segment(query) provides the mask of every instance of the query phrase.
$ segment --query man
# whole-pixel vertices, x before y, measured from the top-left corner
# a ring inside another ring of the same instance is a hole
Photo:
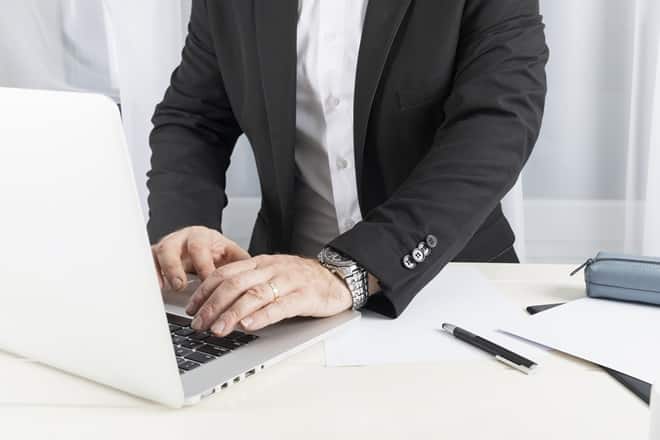
[[[450,261],[518,261],[512,248],[514,237],[499,202],[515,182],[538,136],[546,94],[545,70],[548,54],[537,0],[269,0],[211,1],[194,1],[189,33],[180,67],[173,73],[171,84],[153,119],[149,231],[157,265],[165,280],[178,290],[186,286],[186,272],[195,272],[204,280],[192,297],[187,309],[196,328],[224,335],[238,327],[252,331],[292,316],[325,316],[364,306],[391,317],[398,316],[421,288]],[[254,228],[249,254],[220,233],[221,212],[226,204],[225,175],[234,143],[245,132],[255,153],[263,200]]]

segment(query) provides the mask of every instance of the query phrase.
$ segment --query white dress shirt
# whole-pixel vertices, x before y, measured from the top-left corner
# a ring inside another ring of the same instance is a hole
[[[354,153],[353,106],[358,56],[366,8],[368,0],[299,0],[299,12],[297,28],[297,72],[295,161],[296,165],[295,204],[292,252],[314,257],[320,249],[340,234],[350,229],[362,219],[358,199]]]

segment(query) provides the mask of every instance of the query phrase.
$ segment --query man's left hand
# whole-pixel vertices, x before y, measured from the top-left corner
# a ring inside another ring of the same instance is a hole
[[[288,318],[296,316],[325,317],[335,315],[352,307],[351,294],[345,282],[325,268],[317,260],[287,255],[261,255],[225,265],[217,269],[200,285],[191,298],[186,311],[190,316],[195,315],[191,326],[197,330],[209,330],[220,336],[227,335],[239,325],[245,330],[254,331]]]

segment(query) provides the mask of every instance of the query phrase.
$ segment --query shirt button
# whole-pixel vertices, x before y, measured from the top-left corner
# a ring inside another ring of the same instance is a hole
[[[343,170],[347,168],[348,166],[348,162],[346,159],[339,157],[341,158],[337,158],[336,163],[337,168],[341,170]]]
[[[331,111],[338,107],[340,103],[340,100],[336,97],[332,95],[330,95],[326,100],[326,106],[328,111]]]

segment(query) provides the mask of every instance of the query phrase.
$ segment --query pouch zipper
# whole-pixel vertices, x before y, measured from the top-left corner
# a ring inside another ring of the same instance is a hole
[[[596,262],[605,261],[613,261],[628,262],[644,264],[649,264],[660,265],[660,262],[641,260],[618,258],[606,257],[608,258],[589,258],[581,265],[572,272],[571,271],[570,276],[573,276],[581,270],[591,265]]]

